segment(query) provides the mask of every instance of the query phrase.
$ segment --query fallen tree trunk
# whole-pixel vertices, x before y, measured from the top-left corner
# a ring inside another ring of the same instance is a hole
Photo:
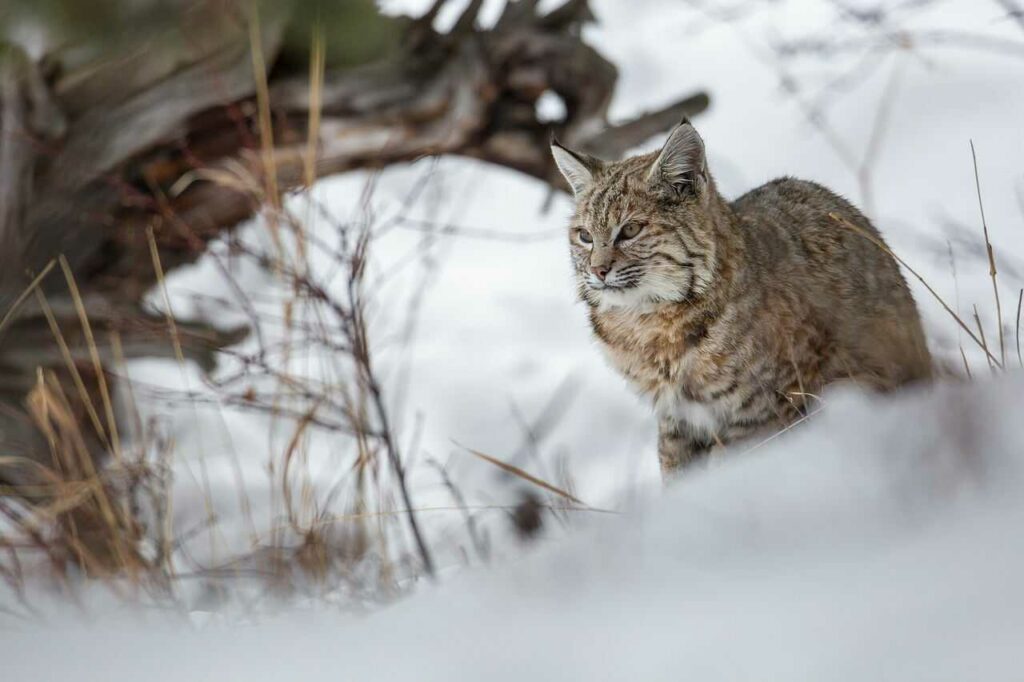
[[[536,0],[510,2],[492,29],[477,26],[481,0],[472,0],[448,33],[432,26],[445,1],[437,0],[422,17],[386,19],[399,38],[386,57],[360,65],[326,69],[318,85],[318,69],[274,62],[289,23],[289,5],[280,2],[258,17],[242,8],[250,3],[210,0],[180,10],[173,24],[148,25],[144,36],[87,60],[70,50],[33,57],[9,45],[0,59],[0,313],[0,328],[0,438],[7,464],[0,466],[0,479],[19,484],[39,482],[29,462],[51,462],[51,446],[26,407],[29,394],[50,371],[68,388],[67,392],[100,404],[95,375],[89,382],[74,377],[97,369],[105,375],[120,352],[126,359],[172,353],[164,325],[141,309],[140,300],[156,281],[149,240],[152,233],[165,271],[196,260],[210,242],[286,191],[323,175],[408,161],[430,155],[459,154],[510,167],[561,188],[547,149],[552,132],[575,148],[613,158],[708,105],[702,92],[635,120],[612,126],[606,116],[618,76],[615,67],[581,39],[580,27],[592,18],[586,0],[571,0],[548,14],[538,12]],[[182,326],[183,352],[209,368],[217,348],[238,341],[244,330],[229,332]],[[535,102],[548,91],[565,102],[564,120],[539,121]],[[102,437],[91,444],[98,457],[110,446]],[[79,301],[69,295],[72,282],[82,292]],[[63,255],[67,268],[52,265]]]

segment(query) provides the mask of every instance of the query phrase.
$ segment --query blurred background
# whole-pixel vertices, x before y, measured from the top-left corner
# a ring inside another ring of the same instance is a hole
[[[935,355],[955,384],[1020,368],[1020,304],[1024,273],[1024,14],[1014,0],[517,0],[286,2],[13,0],[0,9],[0,545],[0,607],[17,621],[71,599],[97,607],[141,603],[200,618],[246,618],[272,604],[330,604],[356,611],[391,602],[433,577],[448,579],[465,567],[519,562],[529,543],[562,544],[571,530],[646,513],[660,495],[653,415],[605,363],[575,297],[564,232],[573,207],[547,152],[550,136],[607,159],[655,149],[682,115],[689,116],[705,140],[713,176],[728,199],[784,174],[814,180],[851,199],[874,221],[905,265]],[[848,452],[834,415],[831,429],[809,425],[800,453]],[[899,451],[929,451],[944,440],[925,425],[935,410],[910,408],[924,438]],[[1019,409],[1020,381],[980,392],[1004,396],[986,411]],[[868,425],[889,409],[855,405]],[[762,449],[785,458],[785,436]],[[732,478],[746,492],[741,464],[729,463]],[[836,464],[837,481],[860,476]],[[990,451],[1022,442],[1017,432]]]

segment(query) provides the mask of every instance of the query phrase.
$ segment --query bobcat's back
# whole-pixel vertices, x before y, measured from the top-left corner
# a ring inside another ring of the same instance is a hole
[[[898,266],[878,230],[851,203],[817,183],[782,177],[749,192],[730,205],[737,219],[738,234],[743,241],[748,280],[759,288],[748,302],[760,305],[780,305],[796,291],[812,317],[808,321],[823,327],[847,356],[848,376],[883,389],[931,376],[931,362],[916,306]]]

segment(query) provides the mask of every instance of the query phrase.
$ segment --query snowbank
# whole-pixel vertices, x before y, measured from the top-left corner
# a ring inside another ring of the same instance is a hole
[[[319,611],[295,612],[243,628],[211,625],[197,632],[169,626],[160,616],[148,614],[146,626],[103,623],[4,633],[0,643],[6,679],[168,680],[510,680],[564,679],[679,680],[925,680],[1010,679],[1019,672],[1019,653],[1024,643],[1024,536],[1024,426],[1017,416],[1024,391],[1024,375],[963,386],[941,386],[930,392],[874,401],[853,392],[832,393],[818,419],[756,450],[722,458],[706,470],[687,475],[641,514],[595,520],[592,528],[569,541],[537,548],[516,565],[461,576],[365,619]]]

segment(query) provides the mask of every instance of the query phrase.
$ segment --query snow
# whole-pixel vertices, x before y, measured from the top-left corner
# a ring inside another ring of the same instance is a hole
[[[709,469],[686,477],[638,514],[597,517],[572,539],[547,540],[517,562],[446,581],[365,619],[320,608],[293,611],[244,627],[209,624],[199,632],[181,630],[156,613],[135,613],[115,623],[62,624],[44,631],[31,628],[4,633],[0,649],[10,679],[62,679],[86,669],[102,680],[333,679],[436,680],[609,679],[834,680],[894,679],[907,680],[1013,679],[1020,664],[1024,540],[1018,531],[1024,519],[1024,460],[1019,456],[1024,430],[1007,406],[1021,402],[1024,376],[1016,375],[877,401],[850,390],[828,393],[825,410],[805,426],[758,450],[716,461]]]
[[[0,648],[6,679],[57,679],[89,669],[100,679],[366,679],[512,679],[560,677],[606,679],[958,680],[1011,677],[1021,636],[1021,465],[1021,375],[988,380],[985,360],[919,282],[909,277],[936,356],[957,369],[962,345],[977,382],[877,402],[840,390],[810,422],[750,452],[732,454],[660,491],[651,408],[633,396],[600,355],[574,297],[563,232],[570,201],[513,172],[461,158],[391,168],[376,179],[371,211],[363,201],[368,175],[355,173],[319,182],[314,194],[339,221],[398,212],[474,231],[460,235],[395,228],[374,238],[372,332],[385,391],[408,462],[415,504],[427,531],[444,571],[439,587],[416,582],[414,594],[364,619],[351,615],[368,604],[343,588],[272,604],[241,588],[223,604],[204,581],[183,581],[176,598],[198,635],[166,612],[128,610],[116,600],[88,591],[86,626],[65,615],[63,600],[46,601],[47,627],[6,625]],[[707,87],[713,107],[695,119],[721,191],[732,197],[780,174],[814,179],[844,194],[867,210],[894,249],[968,320],[977,311],[990,341],[997,333],[969,145],[973,139],[1010,344],[1017,293],[1024,284],[1023,59],[1012,54],[924,44],[913,49],[781,62],[770,47],[785,37],[828,35],[855,39],[858,31],[836,24],[831,3],[818,0],[765,1],[738,18],[712,10],[732,3],[593,2],[602,23],[586,28],[586,38],[621,68],[612,118],[623,119]],[[174,441],[173,527],[186,539],[173,560],[182,574],[245,554],[281,527],[280,472],[268,473],[292,435],[293,423],[221,405],[193,406],[146,397],[139,409]],[[518,499],[520,485],[467,453],[463,445],[513,462],[614,513],[578,512],[547,528],[536,549],[514,541],[502,508]],[[174,312],[230,325],[247,321],[210,258],[168,279]],[[1021,43],[1020,31],[994,3],[948,0],[905,15],[906,27],[981,34]],[[345,477],[355,453],[330,434],[313,429],[303,452],[303,478],[317,500]],[[465,522],[429,460],[444,462],[495,548],[488,564],[468,550]],[[138,384],[203,391],[199,368],[149,359],[131,364]],[[280,317],[281,284],[240,260],[232,274],[264,311]],[[310,348],[293,360],[292,371],[337,372],[331,352]],[[239,232],[245,243],[268,245],[266,226],[257,219]],[[873,66],[847,90],[828,86],[861,62]],[[807,117],[818,109],[831,132],[824,135]],[[310,229],[327,238],[332,226],[314,219]],[[399,545],[406,541],[400,519],[389,527]],[[395,11],[425,3],[392,0],[384,4]],[[796,99],[780,85],[788,79],[803,86]],[[426,182],[428,188],[408,207],[410,189]],[[501,3],[487,2],[484,17],[492,20]],[[238,368],[226,357],[215,378]],[[281,328],[268,322],[266,336],[280,340]]]
[[[559,95],[551,90],[545,90],[537,100],[536,105],[536,110],[537,120],[543,123],[559,123],[565,119],[567,112],[565,103]]]

